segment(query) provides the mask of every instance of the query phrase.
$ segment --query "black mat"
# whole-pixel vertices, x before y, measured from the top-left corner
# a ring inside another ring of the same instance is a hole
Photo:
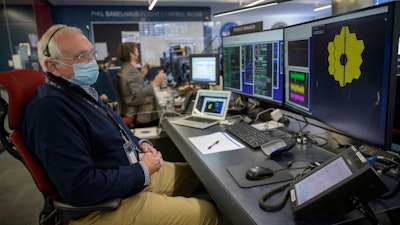
[[[243,164],[232,166],[227,169],[228,171],[240,187],[246,188],[251,187],[263,185],[275,183],[286,181],[293,180],[293,176],[286,170],[276,162],[271,160],[264,160],[264,161],[252,163],[253,164]],[[250,168],[256,166],[263,166],[271,169],[271,170],[275,171],[273,176],[264,179],[256,180],[255,181],[246,179],[246,171]]]

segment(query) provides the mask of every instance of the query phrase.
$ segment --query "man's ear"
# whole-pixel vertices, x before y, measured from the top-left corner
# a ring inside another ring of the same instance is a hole
[[[56,76],[61,76],[61,74],[57,67],[56,68],[56,64],[53,60],[49,59],[46,59],[45,62],[46,68],[47,66],[47,71],[51,73]]]

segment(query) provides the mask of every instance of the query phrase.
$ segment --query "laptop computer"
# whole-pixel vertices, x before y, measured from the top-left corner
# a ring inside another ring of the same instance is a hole
[[[194,128],[203,129],[210,127],[219,123],[220,121],[225,120],[228,109],[231,93],[230,91],[214,90],[198,90],[193,109],[191,115],[187,116],[171,121],[172,124],[186,126]]]

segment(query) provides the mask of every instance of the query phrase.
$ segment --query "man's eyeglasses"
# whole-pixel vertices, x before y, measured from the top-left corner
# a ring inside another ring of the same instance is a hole
[[[98,54],[96,50],[94,49],[90,50],[92,51],[86,52],[85,52],[81,54],[76,58],[58,58],[56,59],[63,60],[76,60],[80,63],[78,64],[84,64],[88,63],[94,59],[97,59]]]

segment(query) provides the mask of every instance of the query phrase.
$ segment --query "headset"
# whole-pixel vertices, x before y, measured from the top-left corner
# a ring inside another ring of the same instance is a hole
[[[60,27],[54,31],[48,40],[48,41],[46,45],[45,50],[44,49],[43,54],[47,57],[51,57],[51,55],[49,51],[49,44],[53,36],[60,30],[66,27],[67,26],[64,26]]]

